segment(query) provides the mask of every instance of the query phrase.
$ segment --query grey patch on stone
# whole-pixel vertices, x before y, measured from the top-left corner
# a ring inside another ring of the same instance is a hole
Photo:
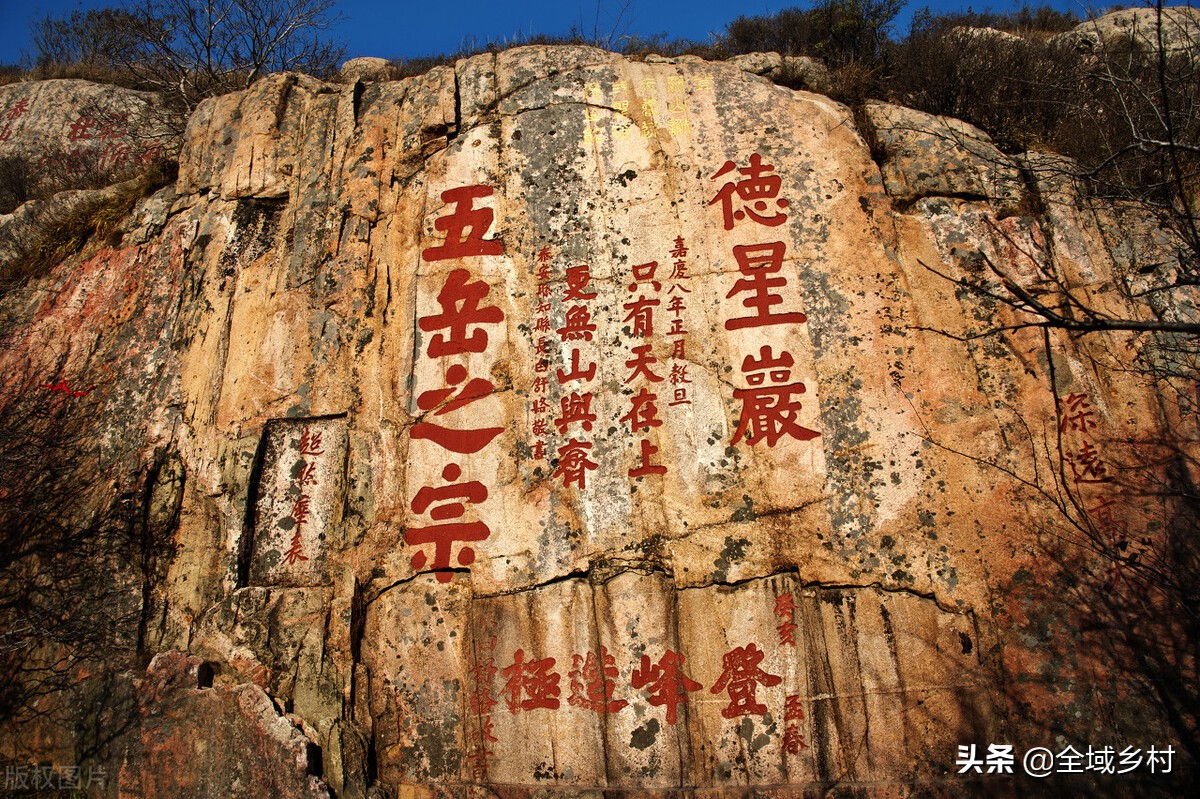
[[[630,740],[630,746],[636,749],[644,751],[654,744],[661,727],[657,719],[651,718],[643,725],[633,730]]]

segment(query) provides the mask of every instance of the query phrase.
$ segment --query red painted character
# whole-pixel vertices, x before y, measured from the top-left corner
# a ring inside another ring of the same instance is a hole
[[[442,478],[452,484],[436,488],[425,486],[418,491],[411,504],[414,513],[423,514],[428,510],[431,520],[442,522],[462,518],[465,512],[465,503],[452,500],[461,499],[472,504],[482,503],[488,497],[488,488],[478,481],[455,483],[462,475],[461,467],[450,463],[442,470]],[[449,582],[451,578],[450,568],[451,554],[455,542],[472,542],[486,540],[491,531],[483,521],[467,522],[459,521],[418,528],[409,528],[404,532],[408,545],[419,546],[432,543],[434,547],[433,569],[439,582]],[[463,546],[458,553],[457,562],[464,567],[469,565],[475,560],[475,552],[471,547]],[[428,564],[428,555],[421,550],[411,557],[412,568],[420,571]],[[431,508],[436,503],[443,503]]]
[[[785,723],[789,723],[803,721],[805,717],[800,695],[788,695],[785,699],[785,715],[784,719]]]
[[[779,621],[777,628],[781,645],[795,647],[794,633],[797,626],[794,621],[794,613],[796,609],[791,592],[786,592],[777,596],[774,613]]]
[[[1071,467],[1075,481],[1079,483],[1096,483],[1107,482],[1111,480],[1104,463],[1100,458],[1099,450],[1090,442],[1086,442],[1078,453],[1068,453],[1063,456]]]
[[[471,672],[474,689],[469,698],[470,709],[479,719],[479,732],[469,758],[473,775],[479,782],[486,778],[489,758],[495,753],[488,748],[488,744],[498,742],[497,737],[493,734],[494,726],[490,716],[492,710],[499,702],[491,695],[491,684],[498,671],[492,656],[484,662],[475,664]],[[495,645],[495,637],[492,641],[493,650]]]
[[[556,662],[554,658],[530,661],[524,661],[525,653],[519,648],[514,654],[514,663],[503,670],[502,675],[508,679],[503,690],[507,695],[506,702],[512,714],[537,708],[558,709],[560,705],[559,692],[560,674],[550,671]]]
[[[584,293],[591,280],[589,265],[582,264],[566,268],[566,283],[563,301],[586,301],[598,297],[596,292]]]
[[[661,290],[661,283],[655,279],[655,275],[659,262],[653,261],[646,263],[632,266],[632,271],[634,279],[633,283],[629,284],[628,289],[631,292],[635,291],[639,284],[649,282],[654,292]]]
[[[634,689],[648,688],[651,695],[648,703],[654,706],[666,706],[666,722],[673,725],[677,722],[677,707],[686,701],[687,693],[701,690],[703,686],[689,677],[681,670],[685,657],[677,652],[667,650],[657,664],[652,664],[648,655],[642,655],[639,667],[635,668],[631,676],[631,684]]]
[[[645,432],[664,423],[657,416],[657,406],[655,402],[657,395],[642,387],[639,393],[631,398],[631,409],[619,421],[628,422],[632,433]]]
[[[6,111],[5,118],[11,121],[19,118],[28,112],[30,102],[28,98],[23,98]]]
[[[592,341],[597,326],[591,323],[591,313],[586,305],[572,305],[566,310],[564,326],[557,330],[562,342],[582,340]]]
[[[309,427],[305,427],[302,431],[300,441],[298,447],[300,456],[314,456],[323,454],[322,443],[322,432],[313,432]]]
[[[626,367],[632,371],[625,381],[626,385],[641,376],[652,382],[660,382],[664,379],[649,368],[658,361],[651,352],[652,347],[649,343],[632,348],[633,358],[625,362]]]
[[[560,434],[565,434],[569,424],[576,422],[580,422],[584,430],[591,431],[597,416],[590,411],[593,394],[589,391],[581,395],[576,391],[560,398],[561,416],[553,421]]]
[[[652,457],[659,451],[658,447],[652,445],[648,439],[642,439],[640,442],[641,448],[640,452],[641,464],[638,466],[628,471],[628,476],[636,478],[651,475],[661,475],[667,473],[667,466],[652,464],[651,461]]]
[[[450,387],[425,391],[418,396],[417,405],[422,411],[434,411],[432,415],[437,416],[456,410],[494,393],[494,386],[490,381],[480,378],[468,379],[467,369],[458,363],[446,370],[446,379]],[[434,422],[420,421],[411,426],[410,435],[412,439],[429,440],[448,450],[460,454],[473,454],[480,451],[489,444],[503,431],[503,427],[463,429],[446,427]],[[456,392],[453,387],[462,383],[466,384]]]
[[[1060,425],[1060,431],[1065,431],[1069,429],[1085,432],[1096,427],[1096,423],[1092,418],[1093,412],[1088,402],[1088,394],[1071,393],[1062,403],[1065,407]]]
[[[766,655],[752,643],[744,647],[735,648],[723,656],[723,671],[717,683],[710,690],[715,694],[727,691],[731,701],[721,712],[724,717],[729,719],[745,715],[761,715],[767,713],[767,707],[756,702],[756,691],[759,684],[769,687],[777,685],[782,682],[782,678],[765,672],[758,667]]]
[[[293,478],[299,486],[313,485],[317,485],[316,468],[316,464],[308,463],[300,459],[293,468],[292,473]]]
[[[774,200],[774,206],[780,210],[789,206],[788,200],[778,197],[782,184],[781,177],[769,173],[775,172],[772,164],[763,164],[761,155],[755,153],[750,158],[750,166],[740,168],[732,161],[728,161],[710,178],[714,180],[736,170],[745,177],[735,182],[731,180],[725,184],[709,204],[722,203],[725,230],[733,230],[736,221],[744,220],[748,215],[752,221],[767,226],[778,226],[787,220],[787,215],[781,211],[772,215],[767,215],[774,210],[767,201]],[[739,208],[735,211],[735,193],[740,201]]]
[[[437,301],[442,308],[442,313],[419,317],[418,324],[421,330],[427,332],[446,330],[446,334],[438,333],[432,337],[427,349],[427,356],[436,358],[466,353],[483,353],[488,346],[488,333],[484,329],[476,327],[468,332],[469,326],[501,323],[504,319],[503,311],[495,306],[481,306],[490,291],[488,284],[482,281],[471,281],[470,271],[464,269],[455,269],[448,274],[445,282],[437,297]]]
[[[443,203],[456,205],[453,212],[436,220],[434,224],[437,230],[446,232],[446,239],[442,245],[422,250],[422,259],[430,262],[442,260],[478,256],[504,254],[503,242],[499,239],[487,240],[483,238],[490,228],[494,219],[494,211],[489,208],[473,208],[474,200],[493,195],[493,188],[485,185],[470,185],[446,190],[440,195]]]
[[[806,392],[803,383],[787,383],[794,361],[790,353],[783,351],[778,358],[774,357],[770,345],[764,345],[760,350],[760,357],[746,356],[741,368],[751,388],[734,390],[733,396],[743,401],[741,417],[731,442],[736,445],[744,436],[752,446],[762,441],[769,447],[774,447],[785,434],[801,441],[813,439],[821,433],[800,426],[794,421],[802,405],[792,397]],[[771,386],[763,385],[769,375]]]
[[[660,299],[648,299],[640,294],[636,301],[623,304],[623,308],[630,312],[622,321],[631,323],[630,336],[646,338],[653,334],[653,309],[661,304]]]
[[[91,132],[91,128],[95,127],[97,123],[95,119],[91,117],[84,116],[72,123],[71,128],[68,134],[68,139],[72,141],[81,140],[88,140],[94,138]]]
[[[569,704],[600,713],[611,713],[618,712],[629,704],[626,700],[612,700],[615,684],[613,678],[619,676],[614,657],[608,653],[606,647],[601,647],[601,659],[598,661],[594,652],[588,652],[586,657],[577,654],[573,655],[573,668],[569,675],[571,694],[568,700]]]
[[[285,565],[291,565],[299,561],[305,561],[310,559],[303,554],[301,536],[301,530],[310,513],[310,500],[307,495],[301,494],[298,499],[294,502],[290,512],[290,516],[294,523],[295,531],[290,543],[289,549],[284,556]]]
[[[802,749],[807,749],[804,735],[797,726],[788,726],[785,730],[783,744],[785,750],[788,754],[795,755],[799,755]]]
[[[594,444],[571,438],[566,444],[558,449],[559,464],[552,476],[562,478],[564,488],[573,484],[582,490],[586,487],[586,480],[587,472],[598,468],[598,464],[590,460],[587,456]]]
[[[570,381],[577,380],[581,380],[588,381],[593,379],[596,373],[597,365],[593,362],[589,363],[587,367],[581,367],[581,357],[579,348],[571,350],[571,364],[570,371],[566,371],[562,369],[556,370],[557,377],[560,384],[564,384]]]
[[[785,247],[783,241],[757,245],[734,246],[733,251],[743,277],[738,279],[727,295],[727,299],[743,293],[750,294],[741,301],[743,306],[755,311],[755,315],[725,320],[725,328],[729,330],[789,323],[804,323],[808,318],[801,312],[771,313],[771,307],[783,303],[782,297],[771,290],[787,285],[785,277],[771,277],[782,270]]]

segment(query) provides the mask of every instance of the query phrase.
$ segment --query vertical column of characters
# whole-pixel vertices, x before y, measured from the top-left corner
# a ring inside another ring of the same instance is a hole
[[[1095,443],[1093,432],[1097,427],[1096,414],[1087,393],[1072,393],[1059,400],[1059,433],[1063,443],[1063,461],[1069,469],[1077,493],[1092,522],[1112,556],[1107,576],[1107,589],[1112,590],[1130,579],[1123,568],[1126,563],[1136,562],[1143,553],[1145,545],[1130,534],[1128,523],[1119,513],[1122,506],[1118,493],[1112,487],[1113,477],[1100,449]]]
[[[308,487],[317,485],[317,465],[314,459],[324,454],[321,432],[312,432],[310,427],[304,426],[298,446],[298,457],[291,471],[292,481],[289,493],[296,497],[290,510],[290,516],[294,523],[293,534],[289,547],[284,556],[284,564],[291,565],[299,561],[306,561],[310,558],[303,552],[302,529],[309,516],[311,498]]]
[[[656,140],[658,136],[657,124],[658,118],[655,107],[655,99],[658,95],[656,81],[652,78],[645,78],[639,81],[638,92],[640,99],[640,107],[639,112],[635,114],[638,124],[639,131],[643,138]]]
[[[446,385],[419,393],[416,406],[424,413],[411,429],[411,439],[430,441],[449,454],[440,475],[445,485],[426,485],[416,492],[410,506],[415,516],[427,516],[437,524],[406,528],[405,541],[411,547],[433,546],[432,563],[426,550],[419,549],[409,561],[416,570],[432,568],[439,582],[449,582],[453,548],[461,543],[455,561],[464,568],[474,562],[475,551],[465,543],[487,540],[491,531],[482,520],[467,521],[467,505],[480,505],[488,498],[489,488],[477,480],[460,481],[464,472],[454,457],[478,454],[502,432],[502,427],[467,428],[450,421],[471,416],[459,412],[494,393],[495,387],[490,380],[468,373],[469,354],[485,353],[489,342],[488,326],[501,324],[505,317],[500,307],[485,304],[491,288],[483,280],[474,280],[468,268],[456,268],[447,273],[436,299],[441,312],[418,317],[419,330],[431,335],[424,355],[441,362]],[[441,200],[455,210],[435,221],[435,228],[446,233],[444,244],[422,250],[422,260],[432,262],[505,254],[501,240],[484,238],[494,219],[493,209],[474,206],[475,201],[493,195],[492,186],[470,185],[442,191]]]
[[[28,112],[30,107],[30,102],[29,98],[23,98],[3,111],[2,118],[4,123],[3,128],[0,128],[0,142],[4,142],[10,140],[13,134],[12,125]]]
[[[630,385],[638,392],[630,397],[630,409],[618,421],[628,424],[628,431],[639,440],[633,465],[628,471],[630,478],[666,474],[667,466],[653,463],[653,457],[659,450],[647,436],[650,430],[662,426],[662,421],[658,414],[658,394],[650,389],[665,379],[654,370],[658,360],[653,353],[653,345],[650,340],[654,332],[654,309],[660,306],[661,282],[655,279],[658,261],[632,266],[633,281],[628,286],[628,291],[637,297],[622,306],[628,312],[623,321],[627,325],[622,329],[630,341],[632,357],[625,362],[628,372],[623,384]]]
[[[688,375],[687,347],[688,332],[684,315],[687,310],[686,295],[692,292],[686,286],[688,279],[686,258],[689,252],[684,237],[680,235],[676,237],[670,254],[672,266],[668,281],[666,312],[668,316],[669,327],[665,335],[671,343],[670,368],[668,379],[672,387],[672,396],[668,406],[692,405],[688,387],[692,382]]]
[[[581,490],[586,489],[588,472],[599,468],[589,456],[594,444],[589,437],[597,417],[592,408],[594,393],[591,389],[596,377],[597,365],[584,351],[585,344],[592,350],[597,328],[592,319],[591,303],[597,296],[597,292],[588,290],[591,282],[590,266],[586,263],[567,267],[563,289],[564,323],[557,331],[565,357],[569,351],[569,367],[557,369],[555,373],[560,389],[559,414],[553,422],[560,439],[567,439],[557,450],[558,464],[553,476],[561,479],[564,487],[575,486]]]
[[[535,372],[529,405],[530,427],[533,438],[530,444],[531,456],[536,460],[542,461],[547,460],[547,448],[549,444],[551,411],[551,402],[549,398],[552,330],[550,316],[552,310],[553,278],[551,267],[552,254],[549,247],[542,247],[535,259],[537,284],[534,308],[534,323],[531,329],[531,336],[535,359]]]
[[[690,135],[691,131],[690,121],[687,115],[688,111],[686,93],[686,80],[681,74],[667,77],[666,84],[667,91],[666,96],[667,129],[672,138],[684,135]],[[711,88],[711,78],[708,84]]]
[[[617,113],[613,121],[612,136],[614,141],[619,142],[627,141],[632,138],[633,131],[637,129],[631,111],[634,93],[631,84],[627,81],[621,80],[614,83],[612,99],[612,108]]]
[[[593,146],[598,144],[596,108],[604,105],[604,92],[603,87],[599,82],[589,81],[584,83],[583,97],[584,107],[584,126],[582,142],[584,146]]]
[[[744,440],[752,446],[762,442],[773,448],[784,436],[803,441],[819,436],[818,432],[801,426],[796,421],[802,406],[796,397],[805,392],[804,383],[792,379],[794,356],[783,348],[777,353],[771,344],[762,344],[757,354],[749,353],[743,359],[741,369],[747,388],[734,389],[733,396],[742,402],[742,409],[731,444]],[[787,278],[782,274],[786,247],[785,241],[772,241],[759,244],[735,245],[731,249],[740,274],[725,299],[739,298],[750,314],[725,320],[724,327],[728,330],[802,324],[808,320],[805,314],[795,310],[780,310],[775,307],[785,304],[779,289],[787,285]],[[730,176],[708,205],[721,204],[725,231],[732,231],[737,223],[747,221],[769,228],[778,227],[787,221],[788,200],[781,197],[782,179],[774,174],[775,166],[763,162],[762,155],[754,153],[745,168],[729,160],[710,178],[714,180]]]
[[[499,740],[494,734],[494,724],[491,718],[492,710],[500,702],[492,693],[492,683],[499,670],[495,663],[496,636],[492,636],[487,653],[487,659],[476,663],[471,672],[469,704],[470,710],[478,720],[478,726],[474,728],[468,762],[472,777],[477,782],[484,782],[487,778],[489,761],[495,753],[487,747],[491,744]]]
[[[800,694],[790,694],[785,697],[783,749],[787,754],[798,755],[802,749],[808,748],[805,739],[804,726],[805,716]],[[791,591],[786,591],[777,595],[773,611],[777,622],[776,626],[780,648],[796,649],[795,636],[797,625],[795,621],[796,605]]]

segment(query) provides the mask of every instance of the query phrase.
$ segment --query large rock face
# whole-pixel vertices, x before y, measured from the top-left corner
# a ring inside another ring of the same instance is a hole
[[[639,63],[590,48],[525,48],[472,58],[405,81],[334,86],[287,74],[204,104],[189,122],[177,185],[143,204],[120,246],[92,246],[11,311],[24,330],[21,346],[3,352],[3,370],[96,385],[114,481],[129,480],[150,453],[175,452],[179,465],[159,504],[178,503],[173,552],[145,600],[147,652],[186,650],[212,667],[217,687],[253,684],[277,700],[319,748],[328,789],[341,796],[597,796],[689,789],[713,796],[818,794],[838,785],[870,795],[960,795],[977,775],[955,778],[960,744],[1043,744],[1041,714],[1077,724],[1066,740],[1085,745],[1096,696],[1074,687],[1079,665],[1052,645],[1060,610],[1034,598],[1056,566],[1044,540],[1065,524],[1041,491],[1080,450],[1194,425],[1164,395],[1083,342],[1026,329],[975,337],[1015,321],[1013,310],[975,300],[948,281],[1002,263],[1020,285],[1039,285],[1048,270],[1128,315],[1115,283],[1122,267],[1154,242],[1101,236],[1117,211],[1079,208],[1074,197],[1026,217],[1022,173],[976,130],[884,105],[870,111],[884,162],[882,173],[848,109],[822,96],[781,88],[733,66],[686,59]],[[251,748],[227,756],[269,766],[271,755]],[[1097,478],[1085,490],[1087,502],[1119,489]],[[151,796],[144,786],[109,785],[109,795]],[[110,756],[139,758],[136,741]]]

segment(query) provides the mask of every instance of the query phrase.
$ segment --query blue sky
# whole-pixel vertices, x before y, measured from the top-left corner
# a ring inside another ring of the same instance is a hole
[[[521,33],[564,34],[575,24],[590,35],[596,26],[604,36],[613,29],[616,13],[625,0],[601,0],[598,27],[596,23],[597,0],[564,0],[560,2],[529,0],[345,0],[337,4],[344,18],[333,33],[346,43],[349,56],[411,57],[456,51],[473,38],[478,43],[509,40]],[[617,32],[646,35],[665,31],[671,38],[688,38],[702,41],[739,15],[760,15],[795,6],[807,7],[806,1],[748,0],[744,2],[717,2],[713,0],[631,0]],[[59,15],[75,10],[117,5],[117,0],[0,0],[0,63],[16,64],[29,49],[30,22],[48,14]],[[897,21],[898,30],[906,30],[912,13],[928,4],[936,10],[965,9],[1004,11],[1020,6],[1021,2],[959,2],[955,0],[915,0],[906,7]],[[1085,16],[1085,5],[1077,0],[1049,0],[1045,4]]]

